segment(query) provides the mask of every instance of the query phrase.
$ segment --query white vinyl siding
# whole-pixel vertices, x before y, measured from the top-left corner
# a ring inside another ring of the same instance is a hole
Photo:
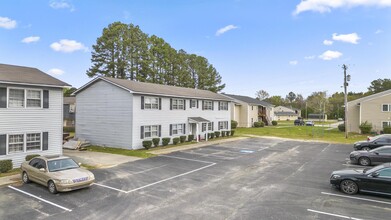
[[[184,104],[185,100],[183,99],[172,99],[172,109],[175,110],[184,110]]]
[[[155,97],[145,97],[144,102],[144,109],[159,109],[159,98]]]

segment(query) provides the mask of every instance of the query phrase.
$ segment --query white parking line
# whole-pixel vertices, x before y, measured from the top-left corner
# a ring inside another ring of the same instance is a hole
[[[213,162],[205,161],[193,159],[179,157],[173,156],[163,155],[159,155],[159,157],[163,157],[176,159],[185,160],[204,163],[208,163],[210,164],[215,162]]]
[[[235,157],[229,157],[218,155],[215,153],[207,154],[192,152],[182,151],[184,152],[180,152],[186,154],[198,155],[202,157],[212,157],[210,158],[214,157],[218,159],[228,160],[232,160],[237,158]]]
[[[309,209],[307,209],[307,211],[316,213],[320,214],[324,214],[325,215],[337,217],[346,219],[359,220],[364,220],[362,219],[357,218],[346,216],[345,216],[337,214],[329,213],[315,210]]]
[[[334,196],[338,197],[354,199],[359,200],[372,202],[384,204],[391,205],[391,202],[389,202],[378,200],[368,199],[359,197],[343,195],[336,194],[324,192],[321,192],[321,194],[332,196]]]
[[[106,185],[95,183],[92,184],[95,185],[107,188],[118,191],[123,193],[127,193],[127,191],[126,191],[112,187]]]
[[[49,201],[41,198],[32,194],[29,193],[16,188],[12,186],[7,186],[10,188],[14,190],[29,196],[37,199],[41,201],[54,206],[69,212],[73,211],[72,210],[59,205]]]

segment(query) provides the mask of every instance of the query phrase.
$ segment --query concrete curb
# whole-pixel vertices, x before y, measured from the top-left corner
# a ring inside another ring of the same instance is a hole
[[[20,174],[14,174],[16,175],[12,175],[3,177],[0,178],[0,186],[10,185],[13,184],[21,182],[21,178]]]

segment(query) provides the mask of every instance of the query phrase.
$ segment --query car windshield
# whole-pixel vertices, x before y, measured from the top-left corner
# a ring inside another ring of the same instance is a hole
[[[373,142],[377,140],[382,137],[384,136],[380,135],[377,135],[379,136],[371,137],[369,141],[369,142]]]
[[[379,165],[377,166],[372,168],[367,170],[368,169],[364,169],[364,171],[362,172],[367,173],[371,173],[376,171],[385,167],[384,165]]]
[[[69,169],[79,168],[78,164],[72,159],[70,158],[63,158],[65,159],[52,160],[48,161],[48,168],[49,172],[53,172],[58,171]]]

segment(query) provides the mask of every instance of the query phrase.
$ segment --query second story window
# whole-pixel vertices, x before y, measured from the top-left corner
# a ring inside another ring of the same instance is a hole
[[[155,97],[145,97],[144,102],[144,109],[159,109],[159,98]]]
[[[176,110],[184,110],[185,108],[185,100],[183,99],[172,99],[171,102],[171,109]]]
[[[198,100],[194,99],[191,99],[190,104],[190,108],[197,108]]]
[[[26,96],[27,105],[25,106],[30,107],[36,107],[40,108],[41,106],[41,91],[37,90],[27,90],[27,98]]]
[[[24,103],[24,89],[9,89],[9,100],[8,105],[9,107],[18,108],[18,107],[23,108],[25,106]]]
[[[203,110],[213,110],[213,101],[209,101],[205,100],[203,102]]]
[[[226,110],[227,112],[228,108],[228,102],[222,102],[224,101],[220,102],[219,103],[219,110]]]
[[[9,91],[8,103],[8,107],[13,108],[26,108],[24,107],[31,108],[41,108],[42,106],[42,92],[41,90],[29,89],[24,89],[10,88]]]
[[[391,112],[391,104],[383,104],[382,107],[382,111],[385,112]]]

